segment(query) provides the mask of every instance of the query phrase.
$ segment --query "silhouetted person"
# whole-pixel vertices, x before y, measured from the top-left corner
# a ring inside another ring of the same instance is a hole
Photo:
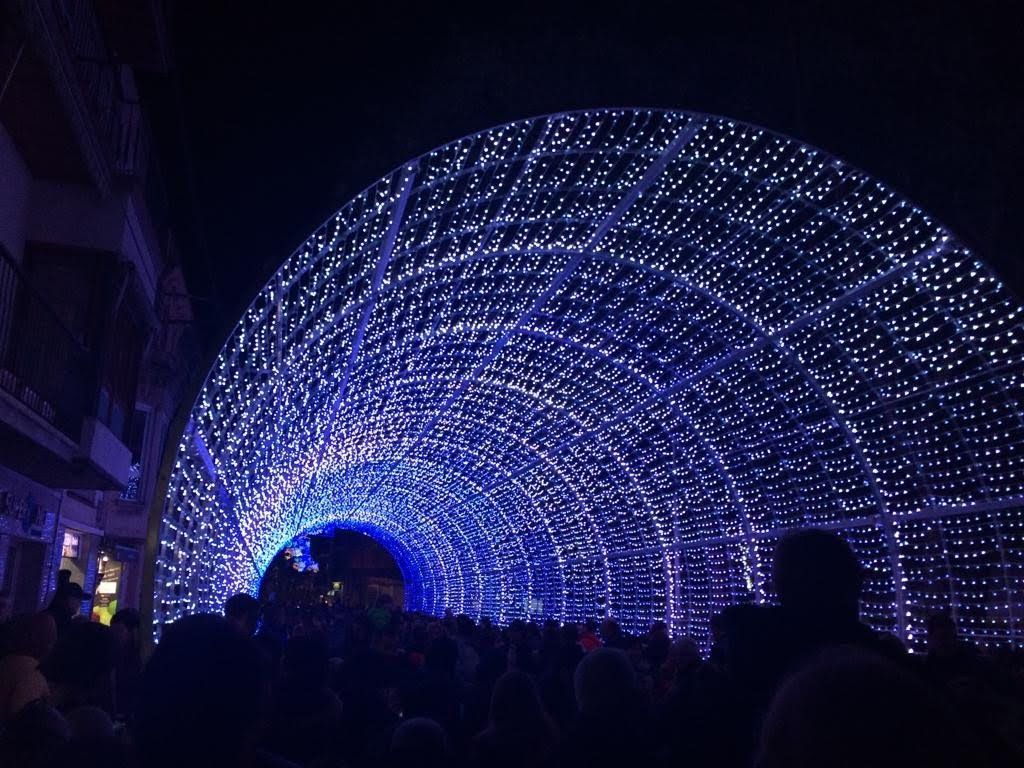
[[[489,724],[475,739],[473,747],[474,757],[473,764],[482,768],[525,768],[542,764],[552,756],[557,741],[555,728],[543,706],[533,679],[521,672],[511,671],[502,676],[496,684],[491,701]]]
[[[774,554],[773,579],[779,602],[787,619],[806,631],[811,642],[825,643],[860,639],[870,633],[859,621],[859,601],[862,578],[860,565],[849,545],[839,536],[831,532],[809,529],[790,533],[779,541]]]
[[[56,624],[58,636],[62,635],[75,618],[79,616],[83,601],[91,599],[91,595],[83,591],[81,585],[67,580],[63,580],[58,583],[56,591],[46,611],[51,614]]]
[[[177,768],[188,765],[205,765],[235,768],[257,764],[257,742],[259,721],[265,710],[267,691],[260,654],[253,641],[240,633],[219,616],[200,614],[182,618],[165,629],[158,646],[144,669],[139,704],[133,728],[138,765],[148,768]]]
[[[428,638],[423,668],[409,679],[402,693],[402,698],[405,714],[409,716],[430,718],[440,724],[449,736],[455,733],[459,708],[458,692],[455,679],[455,669],[458,653],[456,644],[447,634],[441,622],[433,621],[428,626]]]
[[[611,618],[607,618],[602,621],[601,628],[601,637],[604,647],[626,650],[629,646],[629,640],[622,631],[620,626],[616,620]]]
[[[576,704],[573,689],[573,681],[576,668],[584,653],[578,641],[578,630],[576,625],[572,623],[553,629],[553,635],[545,652],[545,661],[541,677],[539,681],[543,703],[559,728],[563,730],[571,723],[576,713]]]
[[[254,636],[257,644],[263,651],[268,667],[272,674],[278,669],[283,651],[288,638],[286,619],[283,608],[275,603],[269,603],[263,607],[261,626]]]
[[[605,766],[641,765],[653,759],[654,753],[649,713],[639,693],[633,667],[624,651],[611,648],[599,648],[583,656],[575,672],[574,687],[579,713],[578,717],[559,750],[559,765],[575,768],[597,768]]]
[[[9,628],[8,651],[0,660],[0,724],[14,716],[25,706],[31,702],[49,697],[49,687],[45,677],[39,668],[40,664],[50,653],[56,642],[56,627],[52,615],[46,611],[37,614],[22,616],[13,620]]]
[[[594,620],[588,619],[583,623],[578,632],[578,641],[584,653],[588,653],[602,646],[601,640],[597,636],[597,625]]]
[[[309,635],[293,637],[288,641],[282,658],[281,678],[275,690],[267,734],[267,745],[272,752],[303,765],[320,764],[331,755],[333,740],[341,726],[342,706],[340,699],[327,685],[329,667],[326,644],[321,638]]]
[[[983,768],[991,764],[983,752],[963,734],[957,721],[934,693],[899,665],[862,649],[845,647],[829,649],[803,667],[783,685],[773,702],[763,727],[756,768],[841,768],[926,766],[933,768],[968,766]]]
[[[91,706],[99,707],[110,716],[113,708],[112,674],[114,665],[114,640],[110,628],[98,623],[75,621],[68,626],[41,667],[48,680],[51,694],[51,702],[65,715],[78,707]]]
[[[125,720],[134,710],[141,678],[142,665],[140,647],[140,620],[138,612],[127,607],[116,612],[111,620],[110,626],[114,649],[114,717]]]
[[[696,642],[689,638],[681,638],[672,645],[668,658],[662,669],[672,677],[660,707],[658,722],[660,740],[664,745],[663,762],[667,765],[679,765],[691,768],[746,768],[754,745],[749,709],[740,702],[734,685],[721,666],[701,660]]]
[[[666,622],[662,621],[656,621],[651,626],[646,641],[645,655],[647,662],[650,667],[652,675],[657,676],[669,653],[671,640]]]
[[[440,768],[449,764],[449,749],[446,735],[442,727],[436,722],[428,718],[417,717],[404,721],[395,731],[391,740],[388,763],[392,768]]]
[[[244,635],[250,637],[256,633],[260,611],[260,606],[257,599],[246,593],[239,593],[232,596],[224,603],[224,615],[227,621]]]
[[[779,639],[783,646],[785,668],[791,669],[824,648],[842,645],[854,645],[880,653],[893,653],[893,646],[880,640],[879,635],[859,621],[859,602],[862,579],[860,564],[850,547],[840,536],[830,532],[810,529],[787,534],[776,546],[773,567],[773,578],[780,605],[778,615],[781,632]]]
[[[937,614],[929,617],[927,621],[927,655],[925,659],[925,669],[930,679],[939,684],[947,684],[955,679],[979,674],[980,668],[980,660],[976,649],[959,639],[955,623],[948,614]]]

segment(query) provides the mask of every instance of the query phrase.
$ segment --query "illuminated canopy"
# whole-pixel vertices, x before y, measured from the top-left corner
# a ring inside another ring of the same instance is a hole
[[[885,186],[816,149],[756,127],[704,115],[646,110],[615,110],[555,115],[513,123],[458,140],[404,165],[348,203],[284,263],[246,312],[211,369],[180,442],[162,522],[154,588],[157,626],[193,610],[216,610],[233,591],[254,591],[272,556],[294,536],[338,526],[369,533],[393,553],[405,578],[408,609],[508,619],[616,616],[632,631],[664,618],[676,633],[705,638],[708,616],[730,603],[771,598],[770,554],[783,531],[810,525],[835,530],[851,543],[866,568],[864,620],[915,642],[929,613],[948,608],[979,644],[1019,643],[1024,615],[1024,334],[1020,304],[950,233]]]

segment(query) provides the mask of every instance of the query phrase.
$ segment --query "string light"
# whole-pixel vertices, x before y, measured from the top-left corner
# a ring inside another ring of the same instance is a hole
[[[282,266],[249,307],[210,371],[180,442],[161,530],[155,582],[156,628],[188,612],[217,609],[233,591],[254,592],[273,556],[293,538],[341,526],[372,535],[394,555],[405,579],[407,608],[435,613],[449,609],[504,622],[519,617],[573,620],[612,614],[633,632],[665,618],[674,632],[706,640],[709,617],[732,602],[771,600],[770,551],[784,531],[809,525],[835,530],[850,542],[865,566],[864,620],[918,645],[929,613],[950,609],[964,632],[981,645],[1019,644],[1022,635],[1024,556],[1024,357],[1021,307],[964,246],[921,211],[869,177],[822,152],[758,128],[708,116],[648,110],[616,110],[554,115],[490,129],[430,152],[369,187],[317,230]]]

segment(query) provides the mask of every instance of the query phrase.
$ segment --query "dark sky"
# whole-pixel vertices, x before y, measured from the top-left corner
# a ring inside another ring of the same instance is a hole
[[[223,335],[277,266],[317,225],[363,188],[407,159],[462,135],[522,117],[568,109],[609,106],[655,106],[717,113],[758,124],[806,140],[859,166],[922,205],[986,258],[1020,295],[1024,292],[1020,223],[1024,221],[1021,142],[1024,135],[1024,34],[1010,3],[879,3],[873,11],[866,2],[648,3],[624,1],[611,5],[585,3],[574,9],[548,4],[481,2],[464,11],[449,3],[354,3],[181,3],[172,22],[177,69],[171,78],[147,83],[177,216],[185,227],[182,250],[191,292],[213,301],[200,306],[205,327],[214,336]]]

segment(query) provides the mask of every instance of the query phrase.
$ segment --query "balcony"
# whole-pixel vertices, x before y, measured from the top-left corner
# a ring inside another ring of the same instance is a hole
[[[99,378],[96,357],[82,346],[22,275],[18,266],[5,250],[0,249],[0,460],[22,474],[51,487],[91,489],[119,489],[127,483],[131,456],[129,451],[110,429],[95,418]]]
[[[137,98],[133,73],[123,57],[116,56],[105,41],[112,24],[121,31],[138,26],[139,20],[125,13],[126,26],[116,27],[117,7],[106,3],[102,18],[91,1],[21,0],[15,6],[24,38],[23,51],[10,40],[0,41],[0,60],[8,64],[7,95],[0,110],[0,118],[15,140],[35,178],[79,182],[89,180],[103,195],[111,192],[116,176],[143,178],[148,160],[149,140]],[[160,16],[151,14],[155,30]]]

